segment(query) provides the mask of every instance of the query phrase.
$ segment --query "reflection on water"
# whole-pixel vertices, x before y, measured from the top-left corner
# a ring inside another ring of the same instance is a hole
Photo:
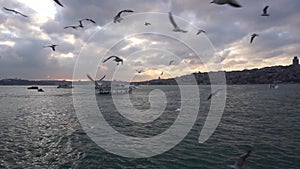
[[[300,144],[300,85],[282,85],[277,89],[269,89],[267,85],[245,85],[243,86],[228,86],[228,94],[226,106],[221,123],[211,138],[203,144],[198,144],[198,138],[210,104],[206,99],[210,92],[210,86],[200,86],[201,103],[198,118],[193,128],[185,139],[179,144],[168,152],[154,157],[142,159],[135,159],[125,158],[111,154],[96,145],[82,130],[73,107],[71,89],[57,89],[53,87],[43,87],[44,93],[29,90],[21,86],[12,86],[0,87],[0,103],[1,107],[0,118],[0,168],[214,168],[225,168],[225,166],[233,163],[238,155],[249,149],[253,151],[246,163],[246,169],[268,168],[299,168]],[[165,110],[160,117],[151,122],[145,123],[133,122],[118,112],[109,96],[97,96],[97,102],[105,118],[113,128],[123,134],[138,137],[150,137],[166,130],[175,120],[179,112],[175,110],[180,109],[180,95],[176,86],[144,86],[142,90],[136,90],[130,98],[135,109],[144,110],[150,109],[150,104],[148,94],[154,89],[158,88],[163,91],[167,99],[167,104]]]

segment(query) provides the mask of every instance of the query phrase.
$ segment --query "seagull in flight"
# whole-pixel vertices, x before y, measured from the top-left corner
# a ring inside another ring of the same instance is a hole
[[[152,24],[148,22],[145,22],[144,25],[146,26],[150,26]]]
[[[169,65],[171,65],[174,61],[175,60],[171,60],[170,62],[169,60]]]
[[[209,100],[214,96],[218,96],[220,92],[222,89],[217,89],[217,90],[213,92],[208,96],[207,101]]]
[[[137,70],[136,69],[137,73],[141,73],[145,71],[141,69],[142,70]]]
[[[214,0],[210,3],[216,3],[214,4],[222,5],[227,4],[233,7],[239,8],[237,7],[243,7],[235,0]]]
[[[119,22],[120,23],[123,19],[121,16],[122,13],[125,12],[135,12],[133,10],[127,9],[125,10],[121,10],[114,18],[114,23]]]
[[[174,28],[173,30],[174,32],[178,32],[187,33],[187,31],[185,30],[180,29],[177,24],[176,24],[174,20],[171,12],[169,12],[169,19]]]
[[[18,14],[24,17],[28,17],[29,16],[25,15],[22,13],[18,11],[4,7],[3,8],[4,10],[12,12],[16,14]]]
[[[195,34],[198,35],[202,33],[207,33],[203,30],[197,30],[199,31]]]
[[[115,56],[111,56],[107,58],[102,62],[104,63],[109,60],[113,58],[114,58],[114,61],[118,63],[117,64],[118,66],[120,61],[123,66],[123,59],[119,58],[121,57]]]
[[[262,16],[269,16],[269,14],[267,10],[268,10],[269,6],[268,5],[264,7],[263,12],[261,15]]]
[[[259,36],[260,35],[255,33],[251,35],[250,44],[252,44],[252,42],[253,42],[255,37]]]
[[[55,50],[56,46],[59,46],[54,44],[52,45],[44,46],[44,48],[48,47],[52,48],[53,51],[57,50],[56,49]]]
[[[95,87],[96,89],[100,87],[99,83],[92,78],[88,73],[87,76],[91,81],[95,83]],[[105,74],[103,77],[98,80],[100,83],[106,76]]]
[[[64,6],[58,1],[60,0],[53,0],[53,1],[62,7]]]
[[[247,152],[241,155],[234,165],[229,165],[228,167],[232,169],[242,169],[243,166],[247,157],[249,157],[249,156],[251,152],[252,151],[247,151]]]

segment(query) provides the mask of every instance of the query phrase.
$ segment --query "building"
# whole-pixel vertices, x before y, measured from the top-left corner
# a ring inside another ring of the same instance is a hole
[[[299,61],[296,55],[293,60],[293,64],[294,66],[298,66],[299,65]]]

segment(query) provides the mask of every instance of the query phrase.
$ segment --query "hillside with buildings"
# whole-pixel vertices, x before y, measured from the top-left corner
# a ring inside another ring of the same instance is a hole
[[[237,71],[233,71],[225,72],[226,78],[226,83],[229,84],[269,84],[275,81],[282,83],[300,83],[300,69],[298,57],[294,57],[292,65],[286,66],[275,66],[256,69]],[[184,80],[188,81],[193,75],[199,84],[210,84],[209,73],[205,72],[204,73],[198,72],[189,75],[185,75],[180,77],[168,79],[158,79],[147,81],[136,83],[134,84],[142,84],[147,85],[145,84],[156,85],[173,85],[177,84],[175,80]],[[219,73],[224,73],[222,72],[210,72],[210,74]]]

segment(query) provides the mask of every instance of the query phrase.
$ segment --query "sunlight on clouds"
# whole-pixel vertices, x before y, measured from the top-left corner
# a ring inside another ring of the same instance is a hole
[[[65,54],[60,54],[59,57],[62,58],[73,58],[74,56],[74,54],[72,53],[69,53]]]
[[[64,41],[68,42],[72,44],[76,43],[75,42],[75,38],[74,35],[67,34],[69,35],[66,35],[63,37]]]
[[[54,19],[56,12],[56,7],[54,6],[54,2],[49,0],[25,0],[27,1],[22,0],[18,0],[19,2],[24,4],[36,11],[40,15],[46,17],[51,17],[49,18]]]
[[[11,41],[2,41],[1,43],[0,41],[0,45],[4,45],[12,47],[15,45],[15,42]]]

